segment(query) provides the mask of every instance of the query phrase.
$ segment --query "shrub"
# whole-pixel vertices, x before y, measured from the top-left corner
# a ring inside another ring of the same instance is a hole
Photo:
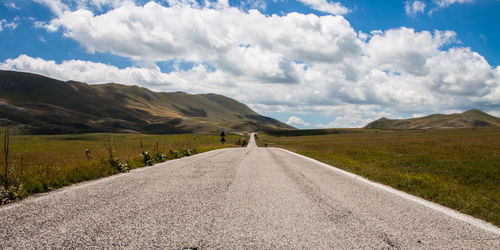
[[[180,158],[180,156],[178,152],[174,150],[170,149],[169,152],[169,154],[173,160],[174,159]]]
[[[128,169],[128,164],[126,163],[121,163],[119,159],[117,158],[111,158],[113,159],[109,159],[108,161],[112,167],[116,170],[120,172],[126,172],[130,169]]]
[[[190,156],[191,155],[191,151],[188,149],[182,149],[182,151],[181,151],[183,156]]]
[[[6,204],[11,202],[17,199],[17,195],[13,187],[9,188],[11,189],[6,189],[2,186],[0,184],[0,205]]]
[[[155,157],[154,161],[157,162],[165,162],[168,158],[166,157],[168,156],[162,153],[157,153],[155,156]]]
[[[149,152],[145,151],[147,152],[142,152],[140,156],[141,158],[142,156],[143,163],[147,166],[152,166],[153,164],[153,160]]]

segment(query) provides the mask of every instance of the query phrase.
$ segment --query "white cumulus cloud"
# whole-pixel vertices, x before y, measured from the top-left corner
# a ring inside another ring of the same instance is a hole
[[[76,6],[76,8],[80,9],[95,10],[102,11],[111,8],[115,8],[124,5],[134,5],[136,1],[132,0],[33,0],[33,1],[46,6],[52,11],[54,15],[58,16],[62,14],[67,11],[71,11],[72,6]]]
[[[50,31],[62,30],[65,36],[77,41],[90,52],[109,52],[136,60],[165,61],[177,59],[194,62],[207,62],[217,68],[236,75],[248,74],[262,82],[295,83],[298,79],[294,61],[306,61],[310,63],[318,63],[329,62],[342,63],[344,58],[361,53],[360,43],[355,32],[347,20],[340,16],[320,16],[291,13],[285,16],[267,16],[254,9],[247,13],[235,8],[214,9],[210,8],[196,8],[186,5],[166,7],[154,2],[150,2],[142,6],[124,5],[101,15],[95,15],[92,11],[83,9],[63,13],[45,26]]]
[[[1,32],[6,28],[11,30],[15,30],[18,27],[19,23],[18,24],[19,18],[17,17],[11,22],[9,22],[5,19],[1,19],[0,22],[0,32]]]
[[[60,15],[65,11],[69,10],[69,7],[60,0],[32,0],[35,2],[45,5],[56,15]]]
[[[295,116],[290,116],[286,123],[286,124],[290,125],[294,126],[292,125],[306,126],[310,126],[310,123],[306,122],[300,118]]]
[[[457,4],[472,3],[477,1],[475,0],[434,0],[433,2],[435,6],[435,7],[431,9],[428,13],[430,15],[431,15],[436,11],[449,7],[450,5]]]
[[[91,83],[118,82],[128,84],[137,84],[146,85],[153,82],[160,84],[168,84],[167,80],[159,70],[154,70],[132,67],[121,69],[111,65],[78,60],[68,60],[58,64],[54,61],[50,60],[45,60],[41,58],[35,58],[25,55],[21,55],[13,59],[8,59],[0,64],[0,69],[15,70],[34,72],[51,77],[63,80],[76,80]]]
[[[475,0],[435,0],[434,2],[440,7],[447,7],[453,4],[457,3],[461,4],[466,3],[471,3],[477,1]]]
[[[15,3],[16,2],[8,2],[4,3],[5,6],[12,9],[16,10],[20,10],[20,6],[19,8]]]
[[[369,123],[373,121],[382,117],[401,118],[396,114],[384,111],[377,110],[376,106],[372,105],[358,105],[348,104],[340,107],[335,107],[331,108],[330,112],[336,116],[332,121],[327,124],[316,124],[316,128],[359,128],[363,127]]]
[[[313,9],[321,12],[328,13],[335,15],[343,15],[349,13],[349,9],[342,5],[341,3],[337,2],[330,2],[326,0],[297,0],[303,3]]]
[[[405,11],[408,16],[414,17],[418,14],[420,13],[424,13],[425,11],[426,4],[425,3],[421,1],[416,0],[412,2],[408,1],[406,1],[405,6]]]

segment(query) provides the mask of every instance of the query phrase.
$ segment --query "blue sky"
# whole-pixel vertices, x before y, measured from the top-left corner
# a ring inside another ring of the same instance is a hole
[[[147,87],[157,91],[184,91],[190,93],[218,93],[240,100],[259,112],[301,128],[338,127],[359,127],[379,117],[405,118],[434,113],[453,113],[478,108],[500,117],[500,33],[497,25],[500,21],[500,0],[361,1],[330,1],[324,0],[224,1],[164,0],[160,1],[106,0],[0,0],[0,69],[34,72],[63,80],[75,80],[90,83],[116,82]]]

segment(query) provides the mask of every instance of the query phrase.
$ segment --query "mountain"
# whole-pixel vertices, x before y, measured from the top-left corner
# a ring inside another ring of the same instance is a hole
[[[6,117],[13,123],[13,127],[23,133],[34,134],[44,134],[106,132],[172,133],[198,133],[217,132],[223,129],[230,131],[245,131],[291,129],[295,128],[268,117],[262,116],[240,102],[224,96],[215,94],[204,94],[194,95],[181,92],[168,93],[151,91],[145,88],[114,83],[91,85],[84,83],[72,81],[65,82],[35,74],[12,71],[0,71],[0,117]]]
[[[419,118],[403,119],[392,119],[382,118],[368,124],[363,128],[372,129],[426,129],[449,128],[461,128],[484,127],[500,127],[500,118],[495,117],[476,109],[472,109],[460,114],[451,114],[447,115],[439,114],[435,114]]]

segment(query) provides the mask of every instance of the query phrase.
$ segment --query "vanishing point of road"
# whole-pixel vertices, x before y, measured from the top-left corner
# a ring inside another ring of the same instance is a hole
[[[351,249],[355,248],[382,249],[394,248],[411,249],[500,249],[500,229],[490,224],[371,182],[359,177],[284,150],[275,148],[257,148],[253,136],[248,147],[216,150],[192,156],[65,188],[46,194],[36,195],[16,203],[0,207],[0,248],[141,248],[181,249],[185,248],[212,249],[281,249],[288,248]]]

